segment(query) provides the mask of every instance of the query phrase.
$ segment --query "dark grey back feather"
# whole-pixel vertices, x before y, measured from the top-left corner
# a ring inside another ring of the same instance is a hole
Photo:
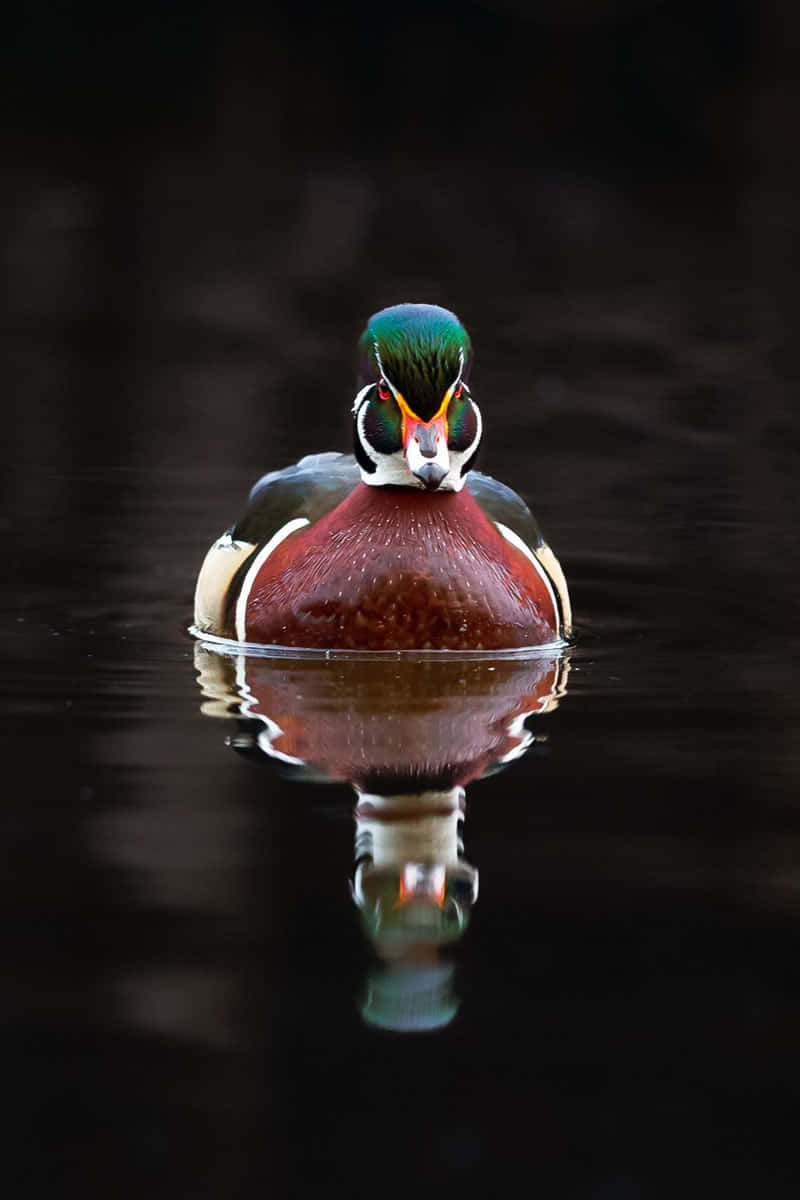
[[[295,518],[306,517],[312,524],[334,509],[360,482],[360,472],[353,456],[334,452],[306,456],[293,466],[266,474],[251,489],[248,508],[231,533],[235,539],[259,545],[265,543],[287,522]]]
[[[485,514],[491,520],[501,522],[519,536],[531,549],[535,549],[545,543],[540,530],[530,509],[523,499],[509,487],[495,479],[480,472],[471,471],[467,477],[466,486]]]

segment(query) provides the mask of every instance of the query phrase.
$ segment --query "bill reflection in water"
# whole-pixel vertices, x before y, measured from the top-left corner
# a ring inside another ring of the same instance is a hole
[[[237,721],[237,731],[229,740],[234,749],[307,783],[348,782],[356,791],[355,865],[351,888],[365,930],[381,962],[369,974],[359,1008],[370,1025],[394,1031],[431,1031],[448,1025],[458,1009],[453,965],[441,954],[464,934],[478,893],[478,870],[465,859],[462,839],[466,786],[520,757],[541,736],[532,729],[535,719],[554,710],[565,693],[568,661],[564,651],[523,659],[347,659],[250,657],[201,643],[194,650],[205,715]]]

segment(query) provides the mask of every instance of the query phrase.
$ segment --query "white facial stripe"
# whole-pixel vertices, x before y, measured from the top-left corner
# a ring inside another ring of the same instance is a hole
[[[482,416],[478,406],[471,397],[469,390],[465,384],[465,390],[475,412],[477,428],[475,437],[470,445],[466,450],[461,452],[462,457],[460,461],[464,462],[468,461],[477,448],[482,436]]]
[[[384,457],[374,450],[366,437],[364,427],[364,423],[366,416],[367,408],[367,404],[362,404],[356,415],[357,434],[362,448],[364,452],[371,461],[377,463],[380,457]],[[362,476],[365,475],[362,468]]]
[[[463,350],[459,350],[459,369],[457,374],[447,393],[448,403],[460,383],[464,367],[464,357]]]
[[[386,373],[383,366],[378,347],[377,342],[374,342],[374,347],[376,359],[381,373],[382,378],[386,383],[390,389],[396,401],[398,398],[398,391]]]
[[[358,411],[359,407],[374,384],[368,384],[358,392],[353,402],[352,411],[354,414]]]
[[[353,405],[357,436],[363,452],[371,461],[377,464],[376,452],[372,448],[365,435],[364,425],[367,409],[367,395],[376,385],[368,384],[358,392]],[[361,467],[362,479],[367,480],[368,473]]]

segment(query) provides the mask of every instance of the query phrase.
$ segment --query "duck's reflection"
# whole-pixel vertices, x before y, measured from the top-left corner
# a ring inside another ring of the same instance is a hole
[[[568,663],[563,652],[526,659],[289,659],[230,655],[205,644],[197,644],[195,658],[207,716],[234,718],[238,724],[228,743],[236,750],[308,782],[348,782],[356,789],[356,838],[352,896],[382,965],[369,973],[361,1005],[362,1016],[370,1024],[396,1031],[434,1030],[450,1023],[457,1009],[452,966],[439,953],[463,934],[478,894],[478,871],[464,857],[462,836],[466,785],[521,756],[537,739],[528,721],[553,710],[565,692]]]
[[[433,1029],[448,1023],[458,1008],[452,986],[453,967],[437,960],[439,948],[459,938],[465,929],[478,892],[478,870],[464,859],[461,832],[464,814],[464,789],[460,786],[441,791],[432,790],[396,795],[361,793],[356,806],[356,865],[351,892],[362,916],[363,925],[385,967],[370,973],[362,1013],[370,1023],[395,1030]]]

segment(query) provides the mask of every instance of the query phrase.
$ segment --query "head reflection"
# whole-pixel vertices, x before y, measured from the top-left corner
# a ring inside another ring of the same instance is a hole
[[[351,890],[366,932],[384,966],[369,975],[361,1014],[369,1023],[396,1031],[431,1030],[450,1022],[459,1006],[453,990],[453,966],[438,960],[438,951],[463,934],[478,892],[478,871],[463,858],[464,787],[458,786],[442,791],[432,790],[400,795],[360,794],[356,808],[356,866]]]
[[[446,1027],[458,1009],[453,967],[445,953],[464,933],[478,894],[478,871],[464,856],[465,786],[519,757],[537,740],[533,719],[554,709],[565,692],[568,662],[562,653],[523,659],[346,659],[249,657],[198,643],[195,655],[206,715],[237,719],[237,726],[228,743],[236,750],[310,782],[349,782],[355,790],[355,863],[350,890],[380,964],[369,972],[361,1002],[362,1017],[371,1025],[394,1031],[426,1031]]]

